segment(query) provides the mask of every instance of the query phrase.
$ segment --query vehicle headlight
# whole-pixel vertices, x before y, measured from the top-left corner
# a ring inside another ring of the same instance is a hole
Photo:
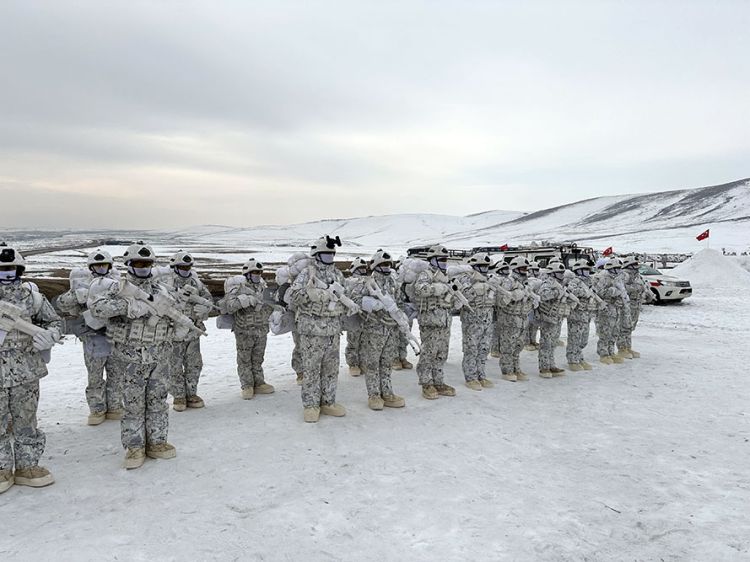
[[[679,286],[677,282],[671,281],[661,281],[662,285],[670,287],[675,287]]]

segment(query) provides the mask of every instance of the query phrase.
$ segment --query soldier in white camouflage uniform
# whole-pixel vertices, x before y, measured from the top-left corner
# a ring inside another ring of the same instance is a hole
[[[37,411],[39,396],[39,380],[48,374],[45,361],[54,343],[60,339],[62,321],[48,301],[33,283],[22,282],[21,277],[25,270],[25,262],[22,256],[15,248],[2,244],[0,248],[0,304],[16,307],[20,313],[20,319],[46,330],[33,336],[17,329],[0,329],[0,494],[15,484],[36,487],[42,487],[53,483],[54,479],[48,470],[38,464],[45,447],[45,434],[37,426]]]
[[[558,262],[550,265],[548,273],[543,280],[537,292],[540,298],[540,303],[537,311],[540,327],[540,346],[538,358],[540,377],[545,378],[564,375],[564,369],[557,367],[554,355],[555,348],[560,337],[562,322],[569,312],[571,298],[562,284],[565,272],[565,266]]]
[[[113,266],[114,262],[110,254],[102,250],[96,250],[87,257],[88,270],[85,276],[75,277],[71,272],[71,289],[57,299],[56,306],[63,314],[75,318],[80,326],[75,334],[83,343],[84,362],[88,373],[88,384],[84,392],[90,411],[87,421],[88,425],[99,425],[107,419],[120,421],[123,412],[122,397],[122,366],[117,363],[112,354],[112,347],[106,336],[106,323],[93,319],[87,311],[89,288],[94,279],[103,278],[115,279],[119,277]]]
[[[397,302],[398,285],[392,274],[390,253],[379,250],[373,255],[370,267],[373,275],[367,279],[369,282],[352,287],[351,298],[361,306],[363,311],[362,336],[360,355],[362,362],[368,395],[368,406],[374,410],[381,410],[385,407],[397,408],[405,406],[405,399],[394,394],[391,379],[392,364],[397,356],[400,333],[396,322],[387,310],[388,306],[398,307]]]
[[[495,313],[496,293],[488,278],[491,259],[486,253],[478,253],[469,258],[468,263],[473,270],[469,273],[463,273],[455,277],[455,282],[471,307],[464,305],[460,311],[463,356],[462,365],[466,387],[477,391],[494,386],[486,376],[486,364],[495,332],[496,324],[493,319]]]
[[[529,314],[528,323],[528,327],[526,331],[526,339],[524,348],[529,351],[538,351],[540,346],[538,341],[539,327],[538,311],[532,310]],[[532,292],[536,293],[541,285],[541,268],[538,262],[534,261],[530,261],[529,272],[527,283]]]
[[[584,360],[583,351],[589,340],[591,317],[598,308],[598,298],[592,290],[592,276],[593,268],[584,258],[575,262],[572,266],[574,276],[566,281],[566,290],[578,299],[579,303],[570,313],[567,319],[567,343],[566,356],[570,371],[591,370],[593,366]]]
[[[501,280],[501,287],[510,293],[510,298],[503,301],[498,301],[498,323],[500,363],[503,379],[511,382],[528,380],[527,375],[520,369],[520,354],[524,345],[529,311],[533,309],[535,300],[539,298],[531,292],[526,285],[529,269],[529,263],[527,259],[521,256],[516,256],[510,263],[511,274]]]
[[[501,287],[504,279],[510,275],[510,264],[501,258],[501,259],[493,263],[490,269],[490,278],[497,282]],[[500,332],[499,334],[498,314],[497,303],[493,315],[493,332],[490,351],[490,356],[494,358],[500,358],[499,344]]]
[[[290,289],[291,295],[288,301],[293,304],[303,366],[302,398],[305,422],[312,423],[317,422],[321,414],[339,417],[346,414],[345,408],[335,402],[340,361],[340,336],[345,308],[336,293],[342,293],[344,278],[334,265],[336,247],[341,245],[340,239],[326,236],[318,240],[311,248],[312,263],[296,277]]]
[[[176,304],[167,287],[157,282],[151,273],[155,262],[155,255],[151,247],[140,242],[128,247],[123,257],[128,272],[120,284],[107,280],[98,280],[101,288],[92,284],[88,305],[94,317],[107,321],[107,333],[114,345],[113,355],[124,365],[123,383],[124,413],[121,423],[121,442],[126,451],[125,468],[132,469],[141,467],[146,457],[165,459],[176,457],[176,449],[167,442],[169,420],[167,400],[172,356],[173,323],[170,317],[157,315],[148,304],[136,298],[121,295],[121,287],[130,290],[134,287],[153,297],[159,296]],[[108,289],[104,281],[110,281]]]
[[[184,411],[188,408],[204,408],[204,400],[196,393],[203,366],[203,360],[200,345],[200,335],[190,331],[173,337],[171,376],[171,393],[173,397],[173,407],[175,411]],[[205,321],[209,316],[212,306],[212,296],[193,270],[194,259],[188,252],[179,251],[170,258],[171,275],[166,283],[176,296],[179,311],[189,317],[197,327],[205,330]]]
[[[632,349],[632,334],[638,323],[643,302],[648,302],[653,298],[650,290],[643,280],[639,270],[639,262],[637,256],[627,256],[623,261],[623,266],[621,277],[629,299],[629,314],[622,315],[617,341],[618,355],[624,358],[631,359],[640,358],[640,353]]]
[[[622,261],[618,258],[611,258],[603,266],[603,270],[593,277],[592,286],[595,292],[604,302],[597,314],[597,333],[598,337],[597,350],[601,364],[623,363],[624,359],[615,353],[615,346],[620,324],[621,315],[628,304],[628,296],[622,281],[619,276],[622,268]]]
[[[418,314],[417,318],[422,344],[422,350],[417,366],[417,373],[422,390],[423,398],[436,399],[440,396],[455,396],[455,388],[444,383],[443,368],[448,356],[454,299],[446,274],[448,253],[445,247],[438,245],[429,248],[426,258],[431,268],[420,273],[414,283],[414,291]]]
[[[263,294],[268,286],[262,276],[264,265],[255,259],[249,259],[242,268],[242,276],[228,280],[225,284],[226,295],[222,305],[226,312],[233,315],[234,320],[233,329],[236,341],[238,372],[242,390],[242,399],[252,399],[256,394],[272,394],[275,390],[273,386],[265,382],[263,367],[269,327],[269,318],[274,309],[264,301]]]
[[[356,329],[349,329],[346,333],[346,341],[345,356],[349,371],[352,376],[358,376],[362,374],[361,346],[362,336],[361,326]],[[349,271],[351,275],[345,280],[344,287],[352,294],[359,293],[363,293],[363,289],[369,278],[368,272],[369,265],[365,259],[358,257],[352,261]]]
[[[398,352],[398,356],[394,361],[392,366],[393,370],[410,370],[415,367],[408,359],[409,337],[403,332],[399,331]],[[399,282],[397,285],[397,303],[399,307],[406,316],[411,330],[413,322],[416,318],[416,311],[412,303],[408,302],[402,286]],[[394,260],[393,272],[398,273],[402,264],[401,260]]]

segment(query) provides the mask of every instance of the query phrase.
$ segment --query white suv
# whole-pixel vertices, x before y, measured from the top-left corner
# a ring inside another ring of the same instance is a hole
[[[681,280],[671,276],[662,274],[659,270],[647,265],[640,265],[640,273],[649,285],[657,304],[663,302],[678,302],[692,295],[692,289],[689,281]]]

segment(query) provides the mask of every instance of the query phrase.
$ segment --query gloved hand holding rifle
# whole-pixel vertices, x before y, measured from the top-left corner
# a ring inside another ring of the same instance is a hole
[[[198,333],[201,335],[208,335],[205,331],[197,327],[190,318],[177,310],[175,300],[167,294],[161,290],[156,295],[150,295],[135,285],[123,279],[120,284],[120,291],[118,296],[127,300],[131,301],[140,306],[136,306],[141,312],[145,311],[153,316],[149,323],[157,323],[158,319],[166,317],[171,319],[175,325]]]
[[[410,346],[416,355],[421,354],[421,345],[418,339],[412,334],[406,314],[400,309],[395,301],[391,296],[384,293],[377,284],[374,279],[369,278],[366,286],[371,296],[379,301],[383,308],[396,323],[401,331],[407,339]]]

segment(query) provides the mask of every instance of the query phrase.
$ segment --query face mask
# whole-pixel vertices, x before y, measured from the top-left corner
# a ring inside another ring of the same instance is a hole
[[[98,264],[100,265],[94,265],[91,267],[91,271],[96,275],[100,276],[104,276],[109,272],[110,268],[110,266],[102,264]]]
[[[482,274],[486,274],[489,270],[489,266],[485,265],[478,265],[473,267],[475,270]]]
[[[391,273],[391,268],[389,267],[383,267],[379,266],[375,268],[375,271],[383,275],[390,275]]]
[[[614,268],[609,270],[612,275],[616,275],[620,273],[620,269],[618,268]]]
[[[259,284],[262,278],[262,274],[258,273],[249,273],[247,277],[250,282],[254,284]]]
[[[184,270],[179,268],[175,268],[176,273],[181,277],[184,278],[189,278],[191,275],[191,271],[190,269]]]
[[[322,253],[318,254],[318,258],[320,262],[326,265],[330,265],[333,264],[334,260],[334,255],[335,254],[326,252],[327,253]]]
[[[564,275],[565,274],[561,272],[557,272],[553,274],[556,280],[560,281],[563,279]]]
[[[353,273],[354,276],[359,276],[359,277],[367,275],[366,274],[366,269],[364,268],[357,268]]]
[[[445,272],[447,268],[447,261],[440,261],[436,258],[431,258],[430,263],[433,267],[440,269],[443,272]]]
[[[519,275],[523,277],[527,277],[528,275],[528,270],[524,269],[517,269],[515,272]]]
[[[577,271],[578,275],[585,278],[590,276],[590,271],[587,269],[581,269]]]
[[[16,280],[17,276],[17,270],[10,270],[8,271],[0,271],[0,283],[5,284],[9,284]]]
[[[150,277],[152,269],[151,267],[141,268],[135,268],[131,266],[128,266],[128,272],[132,275],[138,278],[143,279]]]

